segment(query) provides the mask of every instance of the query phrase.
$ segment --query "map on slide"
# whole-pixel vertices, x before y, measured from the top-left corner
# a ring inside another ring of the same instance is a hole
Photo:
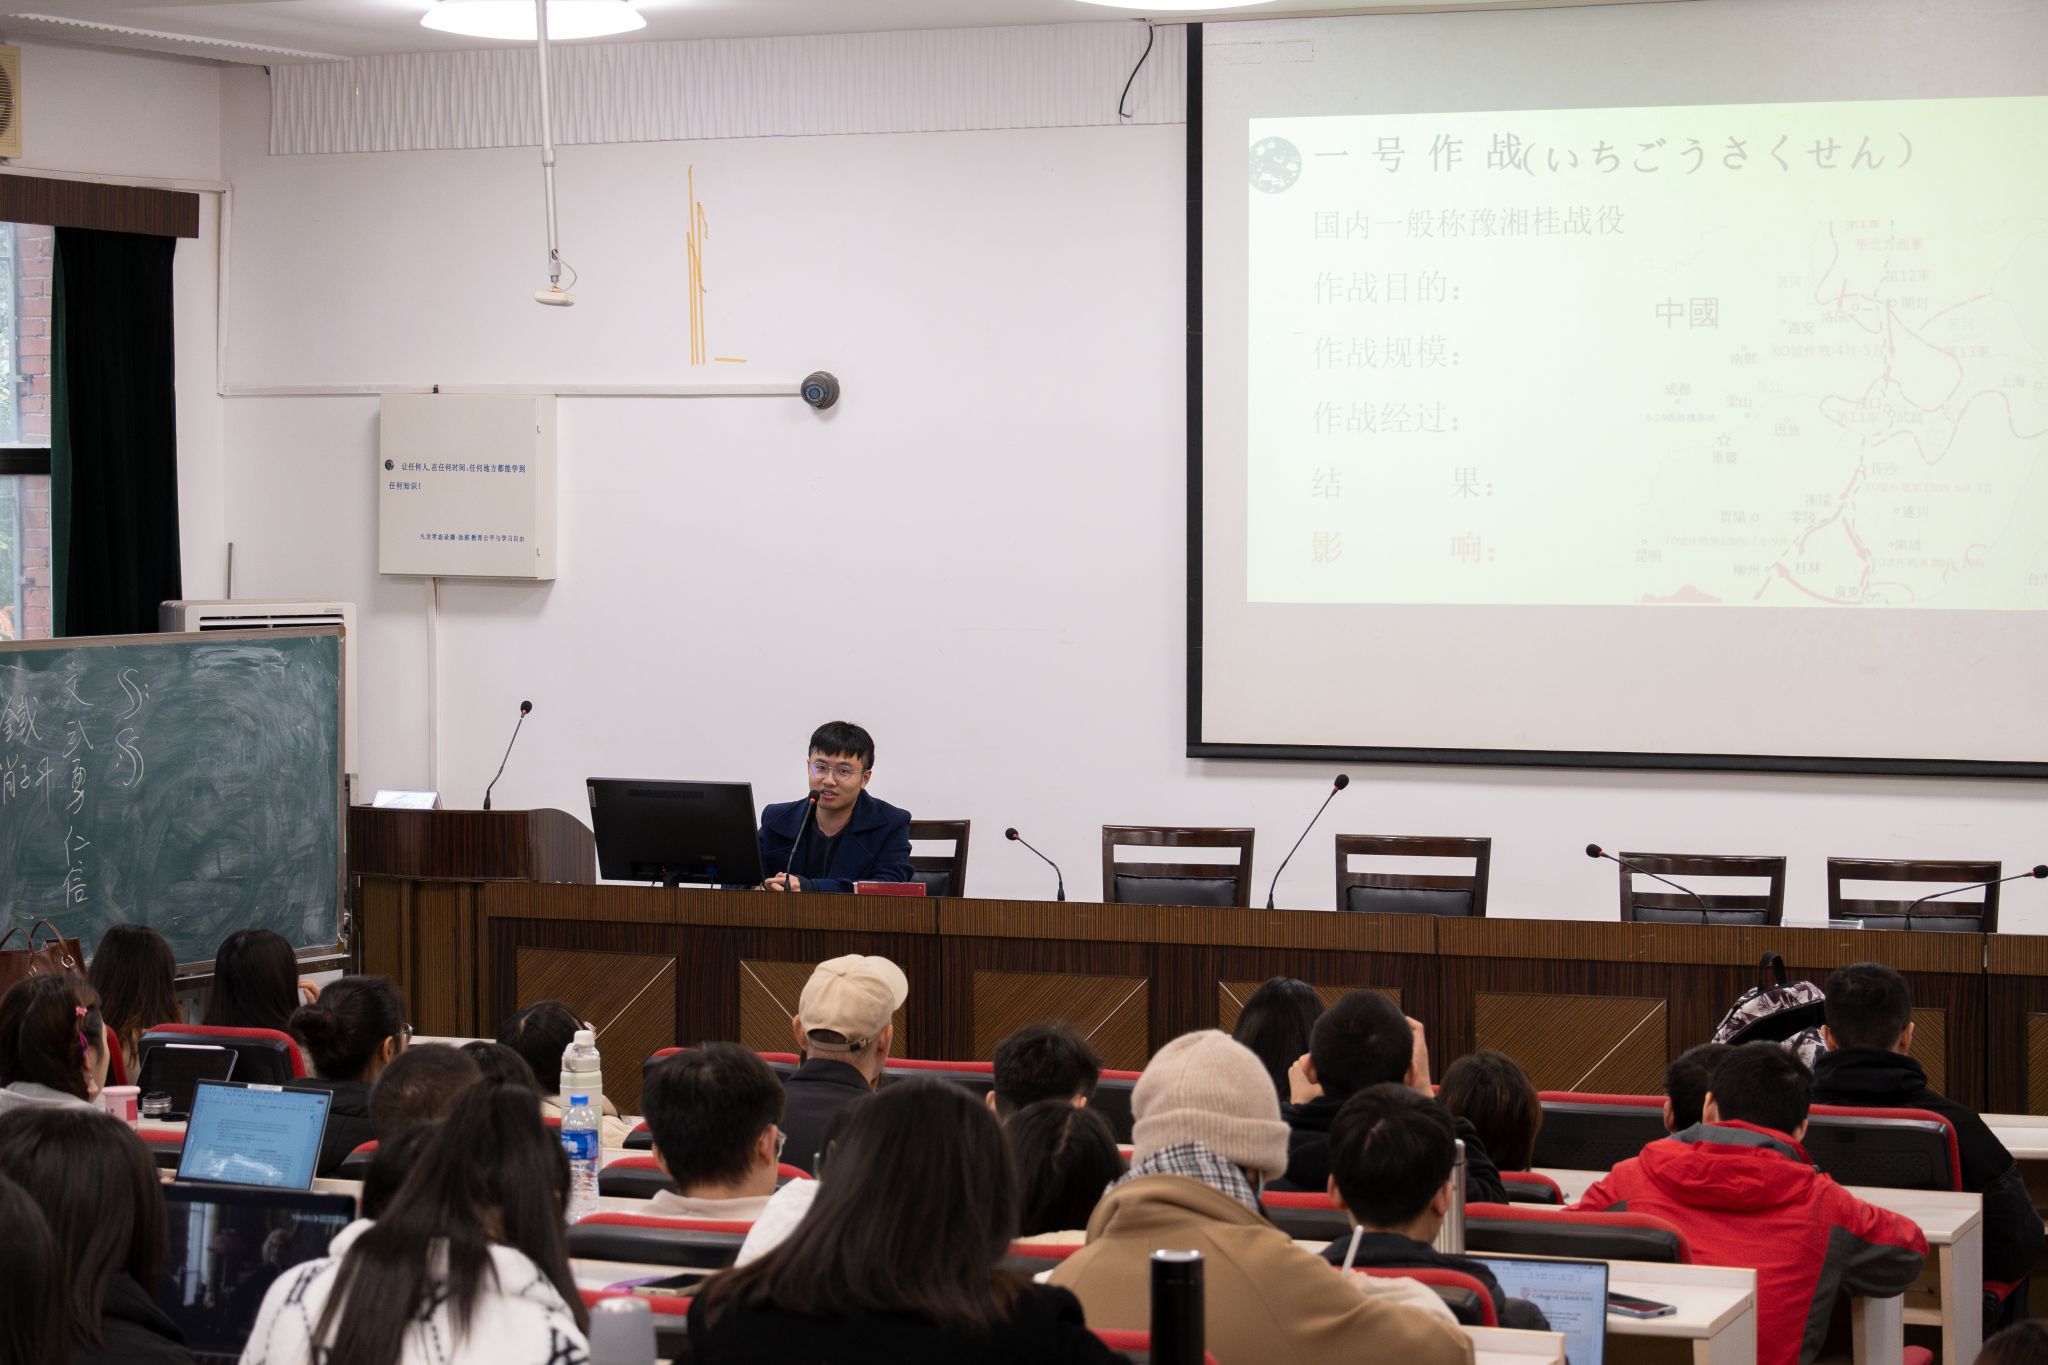
[[[2048,186],[2037,153],[2048,141],[2048,98],[1255,119],[1248,153],[1247,591],[1253,603],[1858,606],[2016,610],[2048,608]]]

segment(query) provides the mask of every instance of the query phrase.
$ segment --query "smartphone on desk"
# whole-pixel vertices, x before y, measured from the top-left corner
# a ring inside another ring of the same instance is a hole
[[[1607,1297],[1607,1305],[1609,1312],[1637,1319],[1651,1319],[1674,1315],[1676,1311],[1675,1306],[1648,1299],[1609,1290]]]

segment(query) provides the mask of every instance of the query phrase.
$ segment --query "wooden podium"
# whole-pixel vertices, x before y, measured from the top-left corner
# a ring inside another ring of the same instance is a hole
[[[497,1026],[480,1007],[479,891],[486,884],[502,882],[593,884],[597,878],[594,836],[583,823],[564,811],[396,810],[357,806],[348,811],[349,886],[354,904],[356,954],[360,971],[389,976],[409,1001],[415,1030],[433,1036],[472,1036]]]

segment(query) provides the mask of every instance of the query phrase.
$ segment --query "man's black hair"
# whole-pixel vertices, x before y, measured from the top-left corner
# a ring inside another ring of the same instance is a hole
[[[1672,1106],[1674,1132],[1681,1132],[1701,1122],[1704,1099],[1711,1089],[1714,1069],[1734,1048],[1728,1044],[1704,1043],[1689,1049],[1671,1062],[1667,1070],[1664,1091]]]
[[[993,1053],[993,1086],[999,1116],[1007,1118],[1013,1112],[1038,1101],[1052,1099],[1069,1102],[1076,1096],[1093,1097],[1102,1068],[1100,1058],[1083,1038],[1067,1029],[1038,1025],[1017,1030],[999,1041]]]
[[[1354,990],[1343,995],[1319,1017],[1311,1033],[1310,1054],[1318,1083],[1327,1097],[1344,1098],[1374,1084],[1405,1081],[1414,1057],[1414,1035],[1402,1011],[1385,996],[1371,990]]]
[[[844,721],[832,721],[820,726],[810,738],[809,750],[828,758],[850,758],[856,760],[863,769],[872,768],[875,750],[874,742],[869,732],[860,726]]]
[[[1864,1047],[1891,1050],[1911,1022],[1912,1005],[1909,987],[1901,974],[1887,966],[1869,962],[1846,965],[1832,973],[1825,988],[1825,1021],[1840,1048]]]
[[[1418,1218],[1450,1177],[1454,1166],[1456,1136],[1452,1119],[1444,1108],[1402,1083],[1380,1083],[1356,1092],[1341,1106],[1329,1129],[1329,1167],[1344,1201],[1364,1227],[1384,1230],[1404,1227]]]
[[[439,1120],[450,1114],[461,1091],[483,1080],[483,1073],[474,1058],[455,1047],[435,1044],[409,1046],[388,1064],[371,1087],[368,1108],[373,1134],[381,1141],[395,1136],[415,1122]]]
[[[784,1091],[780,1079],[756,1053],[737,1044],[718,1042],[667,1057],[648,1070],[640,1104],[654,1144],[680,1191],[686,1194],[694,1187],[730,1185],[745,1177],[753,1165],[753,1147],[766,1127],[779,1123],[784,1113]]]
[[[1711,1092],[1721,1119],[1749,1123],[1791,1136],[1808,1117],[1813,1083],[1811,1073],[1796,1055],[1776,1043],[1760,1042],[1736,1046],[1714,1067]]]

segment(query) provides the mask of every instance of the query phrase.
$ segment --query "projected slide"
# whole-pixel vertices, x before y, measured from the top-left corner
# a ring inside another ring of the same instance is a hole
[[[2048,608],[2048,539],[2038,514],[2048,483],[2048,174],[2048,98],[1253,118],[1248,133],[1247,591],[1250,603],[1812,606],[2026,610]]]

